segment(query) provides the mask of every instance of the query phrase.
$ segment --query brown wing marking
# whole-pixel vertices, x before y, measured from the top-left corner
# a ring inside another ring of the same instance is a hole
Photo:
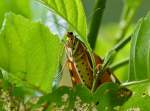
[[[81,82],[80,78],[76,69],[75,65],[72,61],[68,60],[67,62],[69,70],[71,77],[71,78],[73,85],[80,84]]]
[[[106,82],[114,82],[114,78],[115,79],[117,78],[112,76],[114,75],[108,70],[110,69],[106,69],[106,70],[103,75],[100,79],[98,84],[97,87],[98,87],[102,84]],[[96,65],[97,72],[99,69],[100,71],[101,65],[103,62],[103,61],[100,57],[95,54],[94,54]]]

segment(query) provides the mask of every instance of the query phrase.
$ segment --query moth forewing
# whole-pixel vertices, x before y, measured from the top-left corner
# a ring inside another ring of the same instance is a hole
[[[84,83],[87,87],[91,89],[93,80],[93,74],[90,61],[88,56],[89,54],[86,48],[82,42],[74,36],[72,32],[68,32],[67,35],[68,39],[67,37],[67,42],[65,46],[66,48],[66,52],[72,51],[69,53],[71,54],[67,53],[68,57],[68,60],[71,62],[72,66],[71,68],[70,66],[70,70],[71,74],[72,81],[76,81],[78,80],[75,80],[79,78],[81,83]],[[75,82],[74,82],[75,84],[77,83]],[[73,68],[73,71],[71,71],[72,70]],[[73,75],[72,73],[73,72]],[[77,77],[74,77],[75,76]]]
[[[67,39],[67,43],[65,45],[66,52],[67,58],[68,59],[67,62],[69,70],[71,77],[71,78],[73,85],[79,84],[84,82],[82,80],[77,69],[76,64],[74,58],[74,56],[73,56],[76,51],[75,47],[77,47],[78,43],[75,39],[71,33],[69,34],[68,32],[67,36],[68,38]]]

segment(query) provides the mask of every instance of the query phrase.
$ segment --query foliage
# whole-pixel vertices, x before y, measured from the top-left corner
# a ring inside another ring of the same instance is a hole
[[[130,61],[129,79],[130,81],[137,80],[141,80],[149,78],[150,76],[149,77],[150,71],[150,65],[149,67],[150,61],[150,41],[149,36],[150,32],[149,28],[150,20],[150,14],[147,15],[147,16],[140,20],[136,29],[136,30],[133,35],[131,44]]]
[[[60,86],[53,88],[53,84],[55,79],[56,85],[60,84],[61,77],[60,73],[61,72],[60,66],[63,67],[64,48],[65,36],[61,39],[60,35],[55,35],[52,29],[54,27],[46,27],[53,21],[49,21],[49,19],[42,18],[42,15],[47,16],[50,12],[56,15],[52,18],[54,19],[56,27],[58,27],[58,21],[64,20],[67,24],[67,31],[73,31],[86,47],[90,54],[90,58],[92,58],[93,72],[95,69],[95,61],[93,58],[93,54],[97,39],[99,35],[98,31],[103,28],[100,23],[102,18],[106,0],[96,0],[90,23],[92,24],[87,23],[86,18],[84,10],[84,7],[91,4],[82,4],[87,2],[79,0],[22,0],[0,0],[0,23],[1,27],[0,32],[0,102],[0,111],[38,111],[36,110],[45,111],[66,110],[100,111],[98,110],[107,111],[146,111],[150,110],[149,103],[149,97],[150,83],[149,84],[150,65],[150,12],[148,14],[137,22],[136,28],[132,27],[131,26],[133,18],[142,0],[132,1],[134,0],[125,0],[121,19],[116,34],[117,40],[114,36],[113,40],[115,44],[107,53],[103,60],[103,64],[101,65],[100,74],[109,68],[112,74],[114,69],[122,67],[124,65],[129,66],[128,71],[130,72],[124,76],[128,79],[126,83],[116,82],[118,83],[104,83],[98,87],[98,88],[94,93],[82,84],[73,86],[75,87],[64,86]],[[131,46],[129,59],[124,59],[126,60],[115,65],[115,59],[116,55],[119,55],[119,52],[129,41],[131,37]],[[41,22],[36,22],[35,18],[37,17],[35,10],[35,3],[40,4],[40,8],[46,10],[45,12],[38,16],[41,19],[46,19]],[[110,34],[111,34],[110,30],[105,30]],[[98,79],[94,78],[95,82]],[[65,78],[66,81],[69,78]],[[117,78],[116,81],[120,81]],[[88,39],[90,39],[88,43]]]
[[[1,31],[0,45],[0,49],[2,53],[0,57],[0,64],[3,69],[10,73],[8,76],[12,76],[12,77],[32,85],[33,87],[37,88],[43,92],[49,92],[50,90],[52,78],[53,78],[56,71],[58,60],[58,56],[61,51],[61,46],[60,42],[57,37],[51,34],[48,29],[41,24],[39,23],[33,23],[26,19],[18,15],[15,15],[11,13],[8,13],[5,18],[5,23],[4,21],[3,27]],[[41,82],[46,81],[43,83]],[[42,74],[47,74],[45,75]],[[48,76],[49,78],[46,77]]]

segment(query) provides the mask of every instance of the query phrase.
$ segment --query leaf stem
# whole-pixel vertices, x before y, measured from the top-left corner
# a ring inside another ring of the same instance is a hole
[[[125,38],[122,40],[111,49],[106,55],[104,59],[104,61],[99,72],[97,72],[97,73],[94,80],[92,90],[93,93],[95,91],[98,85],[98,82],[103,75],[105,71],[106,70],[108,65],[112,59],[113,59],[117,52],[118,52],[131,40],[131,36],[128,36],[130,37]]]
[[[114,71],[119,68],[129,63],[129,58],[126,58],[118,62],[113,64],[109,67],[111,71]]]
[[[115,44],[117,45],[113,48],[115,49],[111,49],[117,51],[118,51],[124,47],[131,39],[131,36],[130,36],[126,38],[125,38],[119,42],[117,43],[119,44]]]
[[[106,0],[97,0],[93,11],[94,13],[92,17],[89,29],[88,38],[89,43],[92,49],[92,51],[95,47],[95,45],[96,41],[100,26],[101,26],[101,22],[103,14],[105,8]]]
[[[121,86],[125,87],[137,84],[145,83],[150,82],[150,80],[148,79],[144,79],[146,80],[134,81],[121,84]]]

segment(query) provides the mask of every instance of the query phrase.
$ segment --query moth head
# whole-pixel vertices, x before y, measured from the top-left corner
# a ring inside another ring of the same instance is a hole
[[[73,32],[67,32],[67,45],[69,48],[73,48],[74,45],[76,41],[75,42],[76,39],[74,35],[73,36]]]

